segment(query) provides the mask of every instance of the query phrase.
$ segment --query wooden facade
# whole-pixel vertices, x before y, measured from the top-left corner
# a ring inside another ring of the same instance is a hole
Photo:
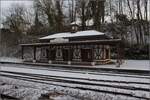
[[[104,40],[99,40],[73,41],[68,42],[64,43],[39,43],[25,44],[21,44],[22,50],[22,59],[24,59],[24,49],[27,47],[31,47],[33,51],[33,57],[32,61],[35,63],[36,62],[43,62],[53,64],[67,64],[72,65],[70,64],[83,65],[90,65],[105,64],[110,63],[111,59],[111,47],[114,46],[116,47],[116,50],[118,53],[117,59],[118,63],[121,59],[120,53],[121,49],[120,47],[121,45],[121,40],[119,39],[106,39]],[[37,58],[37,50],[40,50],[40,52],[38,55],[38,57],[40,53],[40,58]]]

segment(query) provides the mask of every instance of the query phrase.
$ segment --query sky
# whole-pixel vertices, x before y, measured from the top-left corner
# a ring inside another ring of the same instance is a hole
[[[25,6],[29,7],[33,5],[33,0],[0,0],[0,6],[2,11],[4,11],[8,8],[13,4],[17,4],[16,3],[25,5]]]
[[[2,22],[3,14],[4,12],[5,14],[5,10],[6,12],[8,8],[12,5],[17,3],[22,5],[22,4],[29,8],[31,8],[32,5],[33,7],[33,0],[0,0],[0,23]],[[0,24],[0,28],[2,27],[2,24]]]

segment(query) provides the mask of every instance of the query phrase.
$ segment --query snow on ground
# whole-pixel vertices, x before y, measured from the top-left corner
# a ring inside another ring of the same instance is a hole
[[[94,67],[101,68],[107,68],[120,69],[124,69],[137,70],[150,70],[150,61],[148,60],[125,60],[125,61],[120,67],[116,67],[116,65],[97,65]]]
[[[97,75],[82,73],[63,72],[55,71],[40,70],[34,69],[23,68],[9,67],[1,67],[1,70],[4,71],[20,72],[25,73],[39,74],[46,75],[65,77],[76,78],[92,79],[103,80],[116,81],[120,82],[118,81],[133,82],[141,82],[150,83],[150,80],[147,78],[128,77],[119,76],[115,76],[111,75],[113,76],[101,75]],[[142,96],[149,97],[149,93],[145,91],[139,90],[135,90],[133,93],[133,90],[119,89],[115,88],[117,87],[112,87],[102,86],[104,85],[100,86],[92,86],[92,87],[89,85],[85,85],[87,86],[80,84],[72,84],[71,86],[74,87],[86,87],[84,88],[88,87],[94,89],[98,89],[106,91],[116,91],[120,93],[121,92],[125,93],[129,93],[133,94],[137,96],[144,97]],[[114,86],[114,85],[119,86],[125,87],[138,88],[146,89],[150,87],[148,85],[140,84],[136,84],[132,85],[134,84],[124,83],[125,84],[120,83],[114,84],[109,82],[109,84],[104,82],[89,81],[85,80],[74,80],[75,81],[91,83],[102,84]],[[67,84],[68,83],[51,82],[50,83],[55,84],[59,84],[65,86],[69,86],[71,85],[69,83]],[[49,83],[48,81],[44,80],[46,81],[41,81],[44,82]],[[72,80],[74,79],[66,79],[68,80]],[[16,75],[19,76],[21,75]],[[7,73],[6,75],[8,75]],[[11,75],[10,73],[9,75]]]
[[[102,80],[110,80],[114,81],[112,80],[121,81],[125,81],[129,82],[127,81],[140,82],[144,82],[149,83],[149,79],[139,78],[128,77],[114,76],[98,75],[91,74],[85,73],[80,73],[76,74],[78,73],[66,72],[53,71],[45,70],[40,69],[42,70],[33,69],[25,68],[9,67],[5,67],[1,66],[0,69],[0,70],[4,71],[19,72],[24,73],[39,74],[45,75],[58,76],[68,77],[72,78],[70,77],[79,78],[93,79]]]
[[[114,64],[108,65],[110,64],[106,65],[100,65],[90,66],[86,66],[74,65],[77,67],[89,67],[104,68],[119,69],[123,69],[138,70],[149,70],[150,72],[150,61],[148,60],[125,60],[125,64],[124,62],[120,67],[116,67],[116,65]],[[0,57],[0,61],[7,62],[16,62],[20,63],[23,61],[21,59],[15,58],[4,57]],[[57,65],[60,66],[60,64]],[[115,61],[114,59],[113,61]],[[53,65],[55,65],[54,63]],[[69,65],[68,67],[70,67]]]
[[[42,98],[42,94],[50,94],[48,95],[52,94],[50,98],[53,100],[61,100],[56,98],[59,97],[57,98],[61,97],[66,98],[64,97],[68,98],[64,100],[76,100],[76,99],[68,95],[64,95],[62,92],[61,95],[59,95],[55,96],[54,94],[56,94],[56,91],[53,90],[52,92],[52,89],[48,89],[49,86],[43,85],[44,84],[39,84],[31,82],[24,81],[8,78],[4,77],[0,77],[0,94],[4,94],[10,96],[21,99],[22,100],[37,100],[40,98],[42,99],[40,100],[44,100]]]
[[[23,98],[25,100],[37,100],[37,98],[41,97],[42,94],[52,94],[56,92],[62,94],[60,95],[54,95],[51,97],[55,100],[139,100],[137,99],[124,96],[108,94],[97,92],[86,91],[75,89],[70,88],[66,88],[58,86],[42,84],[32,82],[22,81],[20,80],[3,77],[0,77],[0,93],[8,94],[11,96],[15,96],[19,98]],[[71,77],[78,78],[91,79],[115,81],[137,82],[141,82],[150,83],[150,81],[148,78],[128,77],[108,75],[108,76],[104,74],[98,75],[96,75],[88,73],[77,73],[58,71],[53,70],[35,69],[27,68],[23,67],[7,66],[2,66],[4,65],[0,66],[0,70],[5,71],[20,72],[25,73],[38,74],[56,76],[61,76],[68,77],[73,78]],[[135,69],[145,70],[149,70],[149,61],[147,60],[128,60],[119,68],[117,66],[117,69],[130,69],[134,70]],[[98,89],[114,91],[122,92],[127,93],[132,93],[132,89],[131,91],[119,89],[104,87],[106,86],[102,86],[96,87],[98,86],[93,86],[92,89]],[[148,85],[141,85],[132,86],[135,84],[117,83],[113,83],[109,84],[104,82],[94,82],[97,83],[112,85],[116,85],[119,84],[119,86],[129,86],[143,88],[150,88],[146,86]],[[149,97],[147,93],[148,92],[138,91],[133,91],[134,95],[142,96],[144,95],[148,97]],[[6,58],[4,59],[0,58],[0,61],[12,61],[21,62],[21,60],[17,59]],[[115,65],[99,65],[97,66],[94,67],[109,68],[116,68]],[[72,84],[72,86],[77,87],[75,86],[82,87],[86,87],[79,84]],[[59,83],[59,84],[68,86],[70,84]],[[86,80],[82,80],[82,82],[86,82]],[[57,82],[53,82],[51,83],[56,83],[58,84]],[[70,80],[72,79],[67,79]]]
[[[17,58],[5,57],[0,57],[0,61],[3,62],[22,62],[22,59]]]
[[[4,77],[0,77],[0,94],[6,94],[12,96],[17,97],[23,100],[38,100],[39,96],[41,99],[39,100],[45,100],[41,98],[42,93],[43,94],[50,94],[49,97],[53,99],[51,100],[143,100],[141,99],[137,99],[130,97],[125,96],[117,95],[108,94],[99,92],[94,92],[83,90],[81,90],[63,87],[51,85],[42,84],[38,83],[30,82],[14,79]],[[54,95],[50,96],[51,94],[55,94],[53,93],[57,93],[61,95]]]

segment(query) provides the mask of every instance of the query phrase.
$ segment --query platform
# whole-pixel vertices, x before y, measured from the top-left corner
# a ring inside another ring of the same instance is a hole
[[[83,65],[72,65],[60,64],[56,64],[40,63],[24,62],[20,59],[14,58],[1,57],[3,58],[0,58],[0,62],[3,63],[7,62],[8,63],[23,64],[28,65],[39,66],[43,66],[56,67],[71,68],[85,69],[98,70],[111,70],[130,71],[128,72],[133,71],[145,71],[150,72],[150,61],[148,60],[125,60],[125,61],[120,67],[116,67],[116,65],[115,64],[99,65],[91,66],[85,65],[87,66]]]

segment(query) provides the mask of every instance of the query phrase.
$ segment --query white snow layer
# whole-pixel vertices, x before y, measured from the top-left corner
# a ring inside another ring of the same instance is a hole
[[[1,93],[10,94],[8,95],[24,98],[24,97],[27,98],[23,100],[38,100],[36,99],[42,95],[40,94],[47,93],[52,90],[55,91],[62,92],[65,94],[67,94],[67,96],[62,95],[54,97],[54,100],[82,100],[82,99],[86,100],[88,100],[84,98],[90,98],[90,100],[141,100],[129,97],[117,95],[113,95],[109,94],[86,91],[76,89],[66,88],[58,86],[47,85],[36,83],[22,81],[10,79],[11,78],[1,77],[0,78],[0,84],[3,83],[7,83],[7,84],[3,86],[0,85],[0,91]],[[20,68],[15,67],[15,65],[10,67],[11,66],[2,66],[4,65],[0,66],[0,70],[16,72],[28,73],[37,74],[47,75],[56,76],[61,76],[68,77],[72,78],[72,77],[76,78],[93,79],[102,80],[117,81],[136,82],[141,82],[150,83],[150,80],[147,78],[129,77],[117,76],[111,76],[111,72],[108,76],[104,74],[98,75],[91,74],[87,72],[88,73],[79,73],[67,72],[51,70],[40,69],[22,68],[20,65]],[[124,69],[122,68],[131,69],[138,69],[142,70],[149,69],[149,61],[147,60],[128,60],[119,68]],[[86,85],[89,87],[93,89],[107,90],[135,94],[133,95],[140,96],[149,97],[149,94],[146,94],[149,92],[139,91],[135,90],[135,91],[130,90],[132,91],[121,89],[117,89],[109,87],[110,88],[103,86],[91,86],[93,87]],[[130,86],[133,87],[145,88],[149,88],[148,85],[123,83],[118,83],[100,82],[92,81],[88,83],[106,84],[109,85]],[[99,67],[116,68],[115,65],[99,65],[97,66],[94,67]],[[78,84],[72,84],[73,87],[77,87],[75,86],[81,87],[85,87],[85,86]],[[55,83],[64,85],[66,86],[70,84],[67,84],[54,82],[50,82],[55,84]],[[68,94],[74,97],[75,96],[79,98],[81,98],[79,99],[73,98],[69,96],[68,95]],[[81,80],[81,82],[89,82],[86,80]],[[17,85],[17,89],[13,88]],[[69,79],[67,80],[71,80],[73,79]],[[10,60],[12,59],[7,59]]]
[[[82,23],[80,18],[77,18],[76,21],[75,21],[69,24],[72,25],[76,25],[81,26]],[[94,25],[94,21],[92,17],[91,19],[85,21],[86,26],[93,26]],[[106,16],[104,17],[105,23],[111,23],[112,21],[111,17],[112,19],[112,16]],[[114,19],[114,21],[115,21],[115,20]]]
[[[106,68],[119,69],[124,69],[137,70],[149,70],[150,72],[150,61],[148,60],[125,60],[125,61],[120,67],[116,67],[115,63],[114,65],[97,65],[93,67],[102,68]]]
[[[75,37],[82,36],[89,36],[100,35],[104,35],[105,33],[100,32],[93,30],[88,30],[86,31],[79,31],[75,33],[65,32],[67,33],[59,33],[51,35],[49,35],[45,37],[39,38],[42,39],[48,39],[61,38]]]
[[[22,62],[22,60],[18,58],[6,57],[0,57],[0,62]]]
[[[40,94],[45,94],[54,92],[62,94],[65,94],[63,95],[59,95],[52,98],[52,100],[145,100],[143,99],[136,99],[131,97],[118,95],[114,95],[105,93],[98,92],[94,92],[75,89],[65,87],[50,85],[43,84],[32,82],[23,81],[15,79],[8,78],[4,77],[0,77],[0,83],[6,83],[4,84],[6,85],[2,85],[0,84],[0,93],[4,94],[4,93],[10,96],[12,96],[20,98],[23,100],[38,100],[38,98],[42,95]],[[16,87],[18,88],[13,88]],[[44,99],[39,99],[42,100]]]
[[[25,68],[9,67],[3,67],[3,65],[0,69],[3,71],[19,72],[24,73],[39,74],[45,75],[58,76],[70,77],[71,79],[71,77],[80,78],[92,79],[103,80],[110,80],[114,81],[112,80],[121,81],[125,81],[129,82],[127,81],[136,82],[144,82],[149,83],[149,79],[140,78],[128,77],[116,76],[112,76],[108,75],[110,76],[104,75],[97,75],[85,73],[78,73],[66,72],[54,71],[44,70],[40,69],[42,70],[33,69]]]
[[[150,61],[148,60],[125,60],[125,64],[124,62],[120,67],[116,67],[116,65],[115,64],[109,65],[105,64],[107,65],[102,65],[88,66],[84,66],[76,65],[78,68],[78,66],[81,67],[89,67],[102,68],[106,68],[110,69],[108,68],[115,69],[123,69],[127,70],[125,69],[132,70],[149,70],[150,72]],[[4,57],[0,57],[0,61],[5,62],[16,62],[20,63],[23,61],[21,59],[15,58]],[[60,64],[57,66],[62,66]]]

